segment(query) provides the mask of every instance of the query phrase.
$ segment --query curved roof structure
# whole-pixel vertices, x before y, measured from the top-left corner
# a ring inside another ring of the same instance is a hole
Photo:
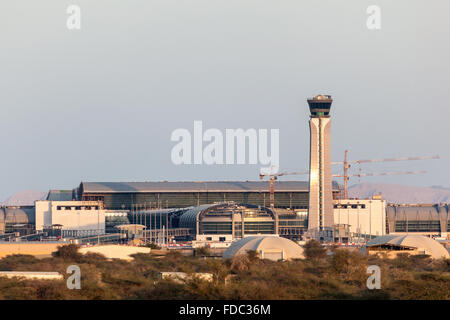
[[[420,221],[427,220],[440,220],[440,215],[445,215],[445,220],[447,220],[447,211],[445,206],[431,205],[426,206],[388,206],[386,211],[388,218],[398,220],[416,220]]]
[[[34,224],[35,222],[35,209],[33,208],[10,208],[6,207],[8,208],[1,208],[0,211],[0,222],[9,223],[17,223]]]
[[[419,231],[410,226],[410,224],[417,224],[425,222],[429,224],[434,223],[438,224],[434,226],[435,231],[448,232],[448,227],[450,224],[450,219],[449,206],[444,204],[436,205],[429,204],[431,205],[390,205],[386,207],[386,219],[389,229],[389,233],[397,232]],[[397,230],[396,226],[399,222],[406,226],[401,230]]]
[[[369,248],[372,247],[385,246],[392,247],[393,249],[397,248],[414,249],[421,251],[435,259],[442,258],[449,258],[450,256],[446,248],[439,243],[435,240],[428,237],[417,235],[387,235],[385,236],[378,237],[368,242],[365,247]]]
[[[304,258],[303,252],[303,248],[296,243],[288,239],[276,236],[249,236],[234,242],[225,252],[222,258],[232,258],[237,255],[244,254],[249,251],[255,251],[259,253],[261,258],[278,261],[281,257],[282,260],[299,259]]]
[[[203,204],[199,206],[193,207],[189,207],[180,217],[179,228],[196,228],[197,220],[200,221],[204,217],[215,210],[217,210],[224,216],[229,215],[233,212],[236,212],[243,209],[254,209],[260,211],[274,219],[274,214],[271,209],[264,207],[253,205],[251,204],[235,203],[231,201],[229,202],[224,202],[212,204]],[[218,216],[217,213],[214,215]]]
[[[188,210],[181,215],[179,221],[179,227],[182,228],[192,228],[196,226],[197,218],[202,212],[211,208],[218,206],[217,204],[206,204],[198,206],[188,208]]]

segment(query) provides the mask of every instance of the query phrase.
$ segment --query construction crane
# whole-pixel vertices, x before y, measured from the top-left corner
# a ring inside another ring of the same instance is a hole
[[[269,176],[269,184],[270,204],[270,208],[273,209],[274,207],[274,196],[275,188],[274,183],[278,178],[278,177],[286,175],[300,175],[309,174],[309,171],[306,171],[302,172],[291,172],[271,173],[260,173],[260,179],[264,179],[267,176]]]
[[[333,177],[342,177],[344,180],[344,198],[347,199],[348,197],[348,183],[349,177],[354,176],[359,176],[357,177],[366,176],[391,175],[409,174],[426,173],[426,171],[413,171],[395,172],[373,173],[364,173],[348,175],[348,170],[351,166],[351,164],[355,164],[379,162],[400,161],[416,160],[435,159],[440,159],[439,155],[432,156],[410,157],[387,158],[377,159],[356,160],[348,161],[347,155],[349,150],[345,150],[343,162],[331,162],[332,165],[343,165],[343,175],[333,175]]]

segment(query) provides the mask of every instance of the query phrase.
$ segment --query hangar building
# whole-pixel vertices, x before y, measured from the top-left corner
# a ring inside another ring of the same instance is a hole
[[[237,203],[245,203],[260,206],[269,206],[269,183],[262,181],[225,181],[203,182],[171,182],[163,181],[161,182],[81,182],[79,186],[74,192],[75,200],[88,201],[103,201],[105,209],[114,210],[134,210],[138,208],[178,208],[223,202],[233,201]],[[275,206],[280,208],[307,209],[309,188],[308,182],[300,181],[275,181]],[[340,192],[338,182],[333,182],[333,197],[338,199]]]

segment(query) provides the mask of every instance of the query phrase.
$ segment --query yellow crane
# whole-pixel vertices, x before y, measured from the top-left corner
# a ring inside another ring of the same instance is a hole
[[[260,179],[264,179],[267,175],[269,178],[269,184],[270,204],[270,208],[273,209],[274,207],[274,198],[275,188],[274,183],[278,178],[278,177],[286,175],[302,175],[309,174],[309,171],[306,171],[302,172],[290,172],[270,173],[260,173]]]

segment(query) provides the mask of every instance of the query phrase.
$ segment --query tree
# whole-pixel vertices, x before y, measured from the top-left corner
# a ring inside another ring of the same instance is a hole
[[[156,250],[160,250],[162,248],[155,243],[153,242],[149,243],[148,243],[143,246],[146,247]]]
[[[257,263],[255,262],[259,261],[260,257],[258,252],[253,250],[248,250],[247,252],[247,256],[249,260],[250,263]]]
[[[207,247],[201,247],[196,249],[196,255],[199,256],[203,257],[211,255],[210,254],[210,249]]]
[[[311,239],[304,245],[304,252],[306,259],[317,262],[325,258],[326,256],[326,250],[317,240]]]
[[[79,260],[81,258],[81,254],[78,252],[79,246],[74,244],[68,244],[70,245],[66,245],[58,247],[57,251],[53,253],[53,257],[58,257],[64,259],[64,260],[75,261]]]

